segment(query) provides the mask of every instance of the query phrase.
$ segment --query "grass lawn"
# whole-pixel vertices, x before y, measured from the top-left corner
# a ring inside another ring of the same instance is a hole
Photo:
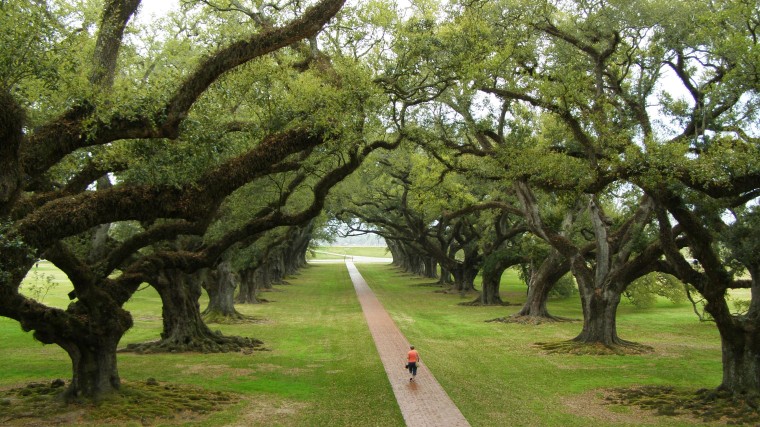
[[[161,383],[196,385],[215,391],[225,391],[243,395],[243,401],[209,417],[179,418],[189,425],[222,426],[231,425],[334,426],[403,426],[403,421],[344,265],[334,264],[306,268],[300,275],[288,279],[289,285],[280,286],[266,296],[272,303],[253,305],[237,305],[238,310],[260,320],[254,323],[234,325],[210,325],[212,329],[231,335],[251,336],[263,340],[268,351],[258,351],[251,354],[179,354],[139,355],[124,353],[118,354],[119,372],[124,383],[142,382],[152,377]],[[0,390],[33,382],[49,382],[56,378],[71,379],[70,360],[62,349],[55,345],[42,346],[21,330],[17,322],[0,317],[0,351],[3,355],[0,365]],[[135,326],[123,337],[121,345],[157,339],[161,329],[161,314],[158,295],[148,286],[137,293],[127,306],[135,319]],[[60,306],[67,301],[66,294],[72,286],[62,282],[49,292],[44,301]],[[87,420],[78,418],[69,425],[85,424]],[[0,404],[0,425],[4,425],[3,408]],[[26,416],[17,425],[26,425],[30,419]],[[102,421],[94,420],[91,425],[102,425]],[[49,264],[41,263],[39,267],[46,270]],[[49,274],[62,274],[51,269]],[[156,424],[170,423],[164,419]]]
[[[537,342],[566,340],[575,337],[582,328],[579,300],[575,298],[550,302],[549,309],[553,314],[578,319],[574,322],[533,325],[490,323],[485,321],[515,313],[520,307],[474,307],[457,305],[474,298],[434,292],[430,279],[421,279],[384,266],[365,264],[357,267],[404,334],[419,350],[424,361],[473,426],[519,425],[524,426],[693,425],[695,420],[679,420],[672,417],[659,417],[627,407],[600,406],[600,389],[644,385],[667,385],[695,390],[716,387],[721,381],[721,359],[719,335],[713,323],[699,323],[687,304],[677,305],[663,302],[657,307],[641,310],[623,302],[619,310],[618,326],[620,337],[655,347],[654,353],[634,356],[577,356],[544,354],[533,346]],[[525,289],[513,274],[505,274],[501,296],[511,302],[523,303],[525,299]]]
[[[543,354],[533,343],[571,339],[580,332],[581,322],[529,325],[485,322],[517,311],[519,307],[473,307],[457,305],[472,298],[435,292],[429,281],[401,273],[387,265],[359,264],[358,268],[405,335],[418,348],[425,363],[473,426],[693,425],[694,421],[658,416],[629,407],[601,405],[601,389],[642,385],[670,385],[693,390],[718,386],[721,375],[719,336],[713,324],[698,322],[689,306],[664,303],[649,309],[637,309],[623,302],[619,310],[618,325],[620,337],[655,347],[654,353],[634,356],[576,356]],[[256,323],[209,326],[226,334],[249,336],[263,340],[268,350],[246,354],[174,354],[152,355],[119,354],[119,372],[126,385],[153,377],[163,384],[181,384],[242,396],[240,401],[210,415],[197,414],[147,421],[157,425],[400,426],[404,424],[344,266],[340,264],[311,265],[266,296],[272,303],[238,306],[238,310],[259,319]],[[42,346],[21,330],[17,322],[0,317],[0,353],[0,390],[60,378],[70,380],[70,358],[58,346]],[[145,287],[127,304],[135,319],[135,327],[126,334],[121,345],[157,339],[161,326],[160,300],[152,288]],[[43,301],[65,307],[69,285],[62,274],[41,262],[36,278],[31,274],[25,292],[38,292],[44,284],[52,284]],[[501,297],[511,302],[523,302],[526,293],[513,274],[505,274]],[[581,319],[578,299],[551,301],[549,307],[554,314]],[[95,410],[92,414],[79,415],[73,424],[104,424]],[[345,249],[349,255],[388,256],[381,247],[357,253]],[[136,423],[108,422],[117,425],[141,425]],[[0,405],[0,425],[5,407]]]

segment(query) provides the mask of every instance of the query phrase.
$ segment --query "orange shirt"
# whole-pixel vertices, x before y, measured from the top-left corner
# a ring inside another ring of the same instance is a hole
[[[408,353],[408,362],[415,362],[415,363],[419,361],[419,355],[417,351],[415,350],[410,350]]]

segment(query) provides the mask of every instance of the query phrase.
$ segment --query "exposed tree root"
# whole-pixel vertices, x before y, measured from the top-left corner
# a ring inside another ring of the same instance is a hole
[[[434,291],[434,293],[453,294],[457,294],[463,297],[465,297],[469,295],[471,295],[478,292],[477,290],[473,289],[464,290],[458,289],[452,286],[447,286],[443,289],[442,289]]]
[[[724,421],[729,425],[760,425],[760,395],[736,395],[726,391],[702,389],[696,391],[680,390],[666,386],[648,386],[638,388],[612,389],[605,399],[608,404],[619,405],[636,406],[649,410],[656,411],[656,415],[667,416],[681,416],[685,415],[700,419],[705,423]]]
[[[254,305],[271,302],[271,301],[264,298],[257,297],[255,301],[235,301],[236,304],[249,305]],[[217,322],[217,323],[221,323],[220,322]],[[224,323],[225,322],[221,322],[222,323]]]
[[[464,306],[517,306],[522,304],[510,303],[507,301],[501,301],[493,303],[482,303],[479,297],[475,300],[468,302],[462,302],[457,305]]]
[[[199,337],[184,337],[180,339],[171,338],[152,342],[134,344],[130,344],[125,348],[120,350],[120,352],[132,352],[140,354],[161,353],[178,353],[189,352],[212,353],[242,352],[246,354],[250,354],[254,351],[264,351],[263,342],[253,338],[233,336],[223,336],[220,331]]]
[[[620,340],[620,342],[615,344],[610,345],[601,343],[590,343],[574,341],[566,341],[547,343],[536,343],[535,345],[549,354],[597,355],[630,355],[651,353],[654,349],[652,347],[628,341]]]
[[[550,315],[541,316],[523,315],[514,314],[509,316],[488,320],[485,322],[496,322],[517,324],[538,325],[546,323],[569,322],[577,322],[580,320]],[[515,306],[520,304],[511,304]]]
[[[441,288],[445,286],[448,287],[451,285],[444,285],[438,282],[430,282],[432,283],[427,283],[415,284],[411,286],[418,287],[430,287]]]
[[[216,311],[207,312],[202,313],[202,317],[205,323],[228,324],[254,323],[260,321],[260,319],[254,316],[248,316],[236,311],[231,315]]]

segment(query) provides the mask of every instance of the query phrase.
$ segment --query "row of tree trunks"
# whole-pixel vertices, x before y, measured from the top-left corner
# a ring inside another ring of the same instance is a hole
[[[452,274],[454,277],[454,281],[451,287],[452,291],[458,292],[463,295],[469,292],[475,291],[474,281],[477,276],[479,269],[470,265],[463,264],[463,265],[458,266],[452,270]]]
[[[306,266],[306,255],[313,233],[314,224],[311,220],[307,225],[300,227],[294,227],[289,230],[283,244],[279,244],[262,252],[261,259],[252,261],[253,267],[243,269],[238,273],[240,277],[239,290],[235,302],[245,304],[256,304],[261,302],[259,296],[262,291],[273,289],[273,284],[282,284],[286,277],[296,274],[299,270]]]
[[[386,240],[393,258],[393,264],[408,273],[434,279],[438,278],[437,269],[437,262],[432,258],[421,253],[410,245],[391,240]]]
[[[201,314],[199,300],[202,291],[201,287],[202,277],[207,274],[204,270],[191,275],[178,270],[162,270],[160,277],[151,284],[161,296],[162,304],[163,330],[159,341],[128,345],[125,350],[141,353],[176,352],[221,352],[242,351],[254,349],[262,345],[261,341],[246,337],[224,336],[217,332],[213,332],[204,321]]]
[[[283,278],[282,271],[294,272],[305,264],[305,253],[310,238],[308,233],[294,245],[299,253],[286,257],[280,255],[274,259],[278,262],[266,262],[255,269],[244,270],[238,274],[232,271],[229,261],[220,263],[215,270],[202,270],[191,275],[178,270],[169,269],[163,270],[158,278],[152,284],[162,298],[163,331],[159,342],[128,345],[127,351],[146,352],[189,351],[215,352],[244,350],[261,346],[261,341],[242,337],[226,337],[210,330],[204,321],[204,318],[214,321],[227,321],[246,320],[235,308],[234,302],[251,303],[258,302],[258,294],[262,288],[271,288],[272,282],[271,277]],[[209,295],[209,305],[201,314],[199,302],[203,286]],[[235,290],[239,287],[238,298],[234,298]],[[279,271],[274,275],[270,275],[272,271]],[[245,282],[246,286],[237,286]]]
[[[424,266],[424,270],[423,277],[434,279],[438,279],[438,274],[437,269],[438,263],[434,258],[426,255],[423,259]]]

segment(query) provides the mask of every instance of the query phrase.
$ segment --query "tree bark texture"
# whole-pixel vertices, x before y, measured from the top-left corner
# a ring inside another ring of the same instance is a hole
[[[437,266],[438,264],[434,257],[428,256],[424,256],[424,277],[434,279],[438,279]]]
[[[92,337],[79,341],[63,341],[58,343],[67,352],[71,359],[73,376],[70,384],[64,394],[65,400],[73,400],[81,398],[86,398],[98,400],[106,395],[120,390],[120,379],[117,368],[116,352],[118,343],[122,335],[114,333],[108,336]]]
[[[451,272],[446,268],[442,266],[441,265],[441,269],[440,276],[438,282],[438,284],[443,285],[447,285],[452,283],[453,282]]]
[[[259,287],[262,282],[260,271],[265,270],[265,268],[261,266],[254,269],[246,269],[239,272],[240,277],[240,281],[238,293],[235,299],[235,303],[248,304],[255,304],[261,302],[258,298]]]
[[[164,270],[165,279],[157,281],[161,285],[154,285],[160,295],[162,303],[163,329],[160,340],[170,346],[188,346],[196,340],[208,336],[211,332],[201,318],[199,299],[201,295],[201,285],[197,275],[190,275],[177,270]]]
[[[581,287],[581,298],[583,313],[583,328],[581,332],[573,341],[591,344],[602,344],[608,346],[613,346],[626,344],[626,342],[620,339],[617,334],[616,323],[616,311],[621,299],[621,293],[612,290],[585,285]]]
[[[482,288],[480,296],[476,301],[483,305],[503,305],[504,303],[500,296],[500,284],[503,273],[508,268],[518,263],[519,259],[512,254],[512,251],[504,250],[498,250],[484,256],[482,275]]]
[[[141,0],[108,0],[105,5],[101,19],[97,41],[95,46],[93,68],[90,78],[91,83],[105,89],[113,85],[118,55],[122,42],[124,31],[129,21],[139,5]]]
[[[569,262],[556,251],[552,250],[549,255],[541,264],[538,269],[532,272],[530,277],[526,302],[516,316],[527,316],[539,318],[557,319],[550,314],[547,307],[547,303],[549,295],[556,282],[569,271]]]
[[[223,262],[218,265],[216,269],[209,272],[203,286],[207,292],[209,297],[209,302],[207,308],[203,311],[203,315],[207,318],[239,318],[243,316],[235,309],[234,302],[234,296],[235,290],[239,281],[237,274],[233,272],[228,262]]]
[[[477,268],[465,264],[461,264],[455,268],[452,272],[454,276],[454,281],[452,289],[463,294],[475,290],[474,281],[479,271]]]
[[[0,215],[5,215],[10,211],[11,207],[18,197],[22,188],[22,177],[20,160],[20,149],[23,137],[23,128],[25,120],[25,112],[9,92],[0,90]]]
[[[120,379],[117,367],[117,346],[124,333],[132,326],[132,319],[130,314],[118,306],[101,302],[90,309],[81,301],[76,301],[67,311],[66,315],[73,315],[81,324],[73,320],[64,324],[58,325],[61,329],[54,331],[40,328],[35,331],[34,336],[43,343],[55,343],[61,346],[70,356],[72,363],[72,380],[64,395],[69,400],[84,398],[97,400],[108,394],[118,391],[120,387]]]
[[[717,325],[721,338],[723,376],[719,389],[725,390],[734,394],[748,394],[760,395],[760,333],[760,317],[755,306],[751,306],[749,312],[745,315],[733,315],[721,292],[705,292],[705,296],[708,302],[704,308],[711,314]],[[759,271],[756,266],[750,266],[749,270],[752,277],[751,289],[754,294],[760,286],[757,280]]]
[[[727,328],[721,328],[721,338],[723,377],[719,388],[735,394],[760,394],[760,338],[756,332],[759,326],[757,321],[748,321],[733,327],[731,331],[722,331]]]

